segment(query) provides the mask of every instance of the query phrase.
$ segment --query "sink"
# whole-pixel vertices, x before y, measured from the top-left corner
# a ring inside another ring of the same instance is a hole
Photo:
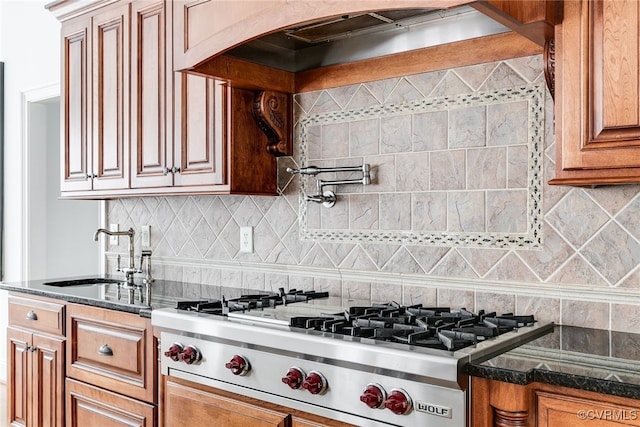
[[[112,284],[125,283],[121,280],[113,279],[98,277],[94,278],[88,278],[67,280],[44,282],[43,285],[58,287],[83,286],[87,286],[99,284]]]

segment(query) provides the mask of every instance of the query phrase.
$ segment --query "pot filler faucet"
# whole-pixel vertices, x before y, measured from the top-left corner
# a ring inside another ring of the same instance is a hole
[[[150,286],[154,281],[151,274],[151,250],[142,250],[140,261],[140,267],[136,269],[135,264],[134,241],[135,232],[132,227],[126,231],[111,231],[100,227],[94,234],[94,241],[98,241],[100,232],[110,236],[128,236],[129,265],[125,268],[121,268],[120,263],[120,255],[118,255],[118,262],[117,271],[125,273],[126,285],[130,292],[130,303],[132,302],[133,292],[137,286],[134,282],[134,274],[143,272],[143,266],[145,257],[147,261],[145,270],[144,268],[145,277],[143,281],[146,286],[147,284],[147,300],[150,304]],[[142,301],[142,293],[141,295],[141,303]]]
[[[330,167],[323,167],[309,166],[298,169],[286,168],[287,172],[296,175],[306,175],[314,177],[321,173],[326,173],[331,172],[335,173],[340,172],[361,172],[363,177],[352,179],[330,180],[324,180],[318,179],[316,182],[316,194],[313,195],[305,194],[303,199],[308,202],[320,203],[325,207],[329,208],[334,206],[336,201],[336,194],[330,190],[324,190],[324,187],[333,185],[334,186],[341,185],[356,184],[369,185],[371,182],[370,167],[369,163],[358,166]]]

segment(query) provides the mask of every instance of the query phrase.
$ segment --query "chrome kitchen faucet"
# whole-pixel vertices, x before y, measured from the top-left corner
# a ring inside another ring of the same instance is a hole
[[[150,303],[150,287],[154,280],[151,274],[151,250],[143,250],[141,255],[139,268],[135,268],[135,263],[134,240],[135,232],[132,227],[126,231],[111,231],[100,227],[94,234],[94,241],[98,241],[100,232],[110,236],[129,236],[128,244],[129,258],[129,266],[121,269],[120,261],[121,257],[118,254],[116,271],[125,273],[125,286],[129,292],[128,299],[129,303],[134,303],[134,297],[135,289],[141,287],[134,283],[134,275],[137,273],[143,273],[143,265],[145,258],[147,259],[146,266],[144,270],[145,276],[144,283],[147,287],[147,303]],[[140,302],[143,303],[143,296],[140,292]],[[119,288],[118,290],[118,300],[119,298]]]

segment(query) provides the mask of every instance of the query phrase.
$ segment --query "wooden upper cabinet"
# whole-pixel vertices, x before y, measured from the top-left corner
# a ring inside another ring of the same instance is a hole
[[[556,140],[557,146],[556,177],[551,184],[590,185],[635,182],[640,182],[640,62],[640,3],[633,1],[601,0],[585,1],[563,1],[563,23],[556,28]]]
[[[92,93],[93,131],[93,190],[129,188],[129,99],[130,93],[129,78],[130,74],[129,59],[129,33],[130,5],[126,3],[94,15],[92,26],[92,77],[93,89]]]
[[[174,179],[175,185],[183,186],[190,185],[227,185],[227,177],[225,169],[226,161],[226,98],[227,86],[223,82],[213,79],[200,76],[181,73],[176,73],[174,94],[176,99],[174,136],[176,144],[175,151],[175,167],[179,169],[174,172]]]
[[[132,143],[131,158],[131,188],[172,186],[174,177],[165,170],[173,166],[171,135],[167,133],[171,128],[171,87],[170,79],[173,73],[166,54],[172,52],[166,47],[172,42],[168,38],[164,0],[158,1],[136,1],[132,5],[131,50],[131,139]]]
[[[61,42],[62,46],[61,95],[62,126],[61,143],[61,191],[86,190],[91,190],[92,183],[88,176],[92,172],[91,161],[91,143],[89,122],[91,113],[89,99],[90,51],[91,17],[80,17],[62,24],[62,35]]]

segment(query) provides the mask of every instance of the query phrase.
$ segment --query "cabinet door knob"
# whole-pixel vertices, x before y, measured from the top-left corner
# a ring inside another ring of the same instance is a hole
[[[29,320],[34,320],[32,321],[38,320],[38,317],[36,313],[32,310],[31,310],[27,313],[26,318]]]
[[[181,171],[180,167],[174,167],[172,171],[174,174],[179,173],[180,173],[180,169]]]
[[[107,345],[109,344],[104,344],[98,349],[98,353],[103,356],[113,356],[113,352],[111,348]]]

